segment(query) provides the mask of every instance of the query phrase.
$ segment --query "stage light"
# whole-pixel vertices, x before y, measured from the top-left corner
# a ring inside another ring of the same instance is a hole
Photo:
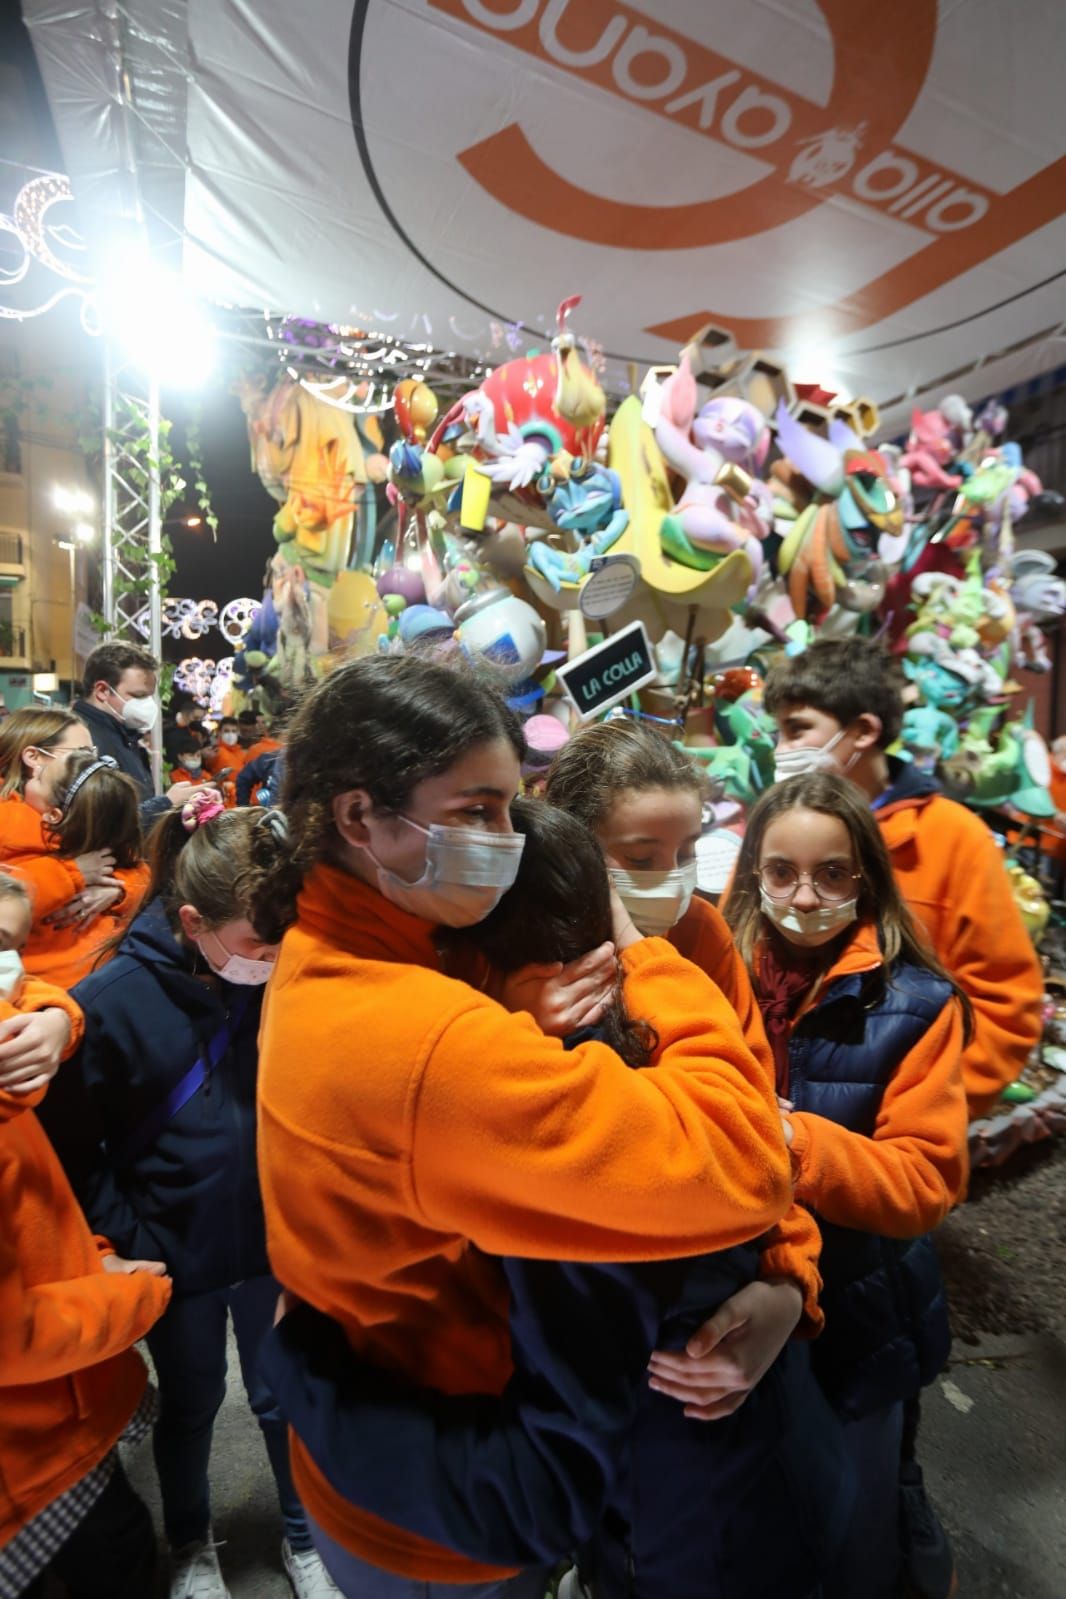
[[[146,250],[133,247],[109,258],[101,274],[99,290],[102,324],[131,362],[139,366],[164,388],[196,388],[211,374],[215,359],[215,338],[213,326],[203,307],[189,297],[176,275],[153,260]]]

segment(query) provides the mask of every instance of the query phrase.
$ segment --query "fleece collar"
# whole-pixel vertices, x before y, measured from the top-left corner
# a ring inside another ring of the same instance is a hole
[[[439,970],[440,959],[435,942],[438,927],[396,906],[362,880],[334,866],[320,863],[311,870],[299,895],[297,924],[301,929],[359,958],[419,965]]]

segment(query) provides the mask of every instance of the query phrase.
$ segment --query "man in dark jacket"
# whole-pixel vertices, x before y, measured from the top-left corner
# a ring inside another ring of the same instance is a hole
[[[158,661],[143,647],[132,643],[115,641],[98,646],[86,660],[82,697],[71,708],[87,726],[99,754],[113,757],[120,770],[133,779],[141,794],[141,820],[146,832],[156,818],[172,807],[182,806],[194,790],[190,783],[179,783],[169,788],[165,795],[156,795],[148,753],[141,740],[154,729],[158,717],[157,684]]]

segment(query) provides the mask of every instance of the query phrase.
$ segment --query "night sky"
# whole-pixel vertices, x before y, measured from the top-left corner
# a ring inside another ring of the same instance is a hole
[[[168,528],[178,565],[169,587],[173,596],[215,599],[220,605],[233,597],[261,595],[264,566],[275,547],[270,526],[277,507],[251,470],[245,420],[231,385],[235,374],[227,365],[195,398],[163,392],[163,411],[173,422],[172,447],[181,461],[185,422],[198,409],[205,476],[219,522],[218,542],[213,542],[206,526],[193,531],[171,524]],[[13,0],[0,0],[0,65],[18,72],[33,123],[32,145],[36,162],[45,167],[63,170],[63,160],[29,36]],[[231,653],[221,636],[215,631],[196,643],[168,641],[165,653],[170,660],[197,653],[216,656]],[[171,517],[198,510],[194,504],[172,506]],[[12,174],[6,172],[0,204],[4,206]]]

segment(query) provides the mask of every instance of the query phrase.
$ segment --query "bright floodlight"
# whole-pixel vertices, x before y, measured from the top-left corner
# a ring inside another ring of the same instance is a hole
[[[75,538],[79,543],[86,544],[93,542],[95,535],[95,528],[88,522],[81,521],[76,523],[73,530]]]
[[[103,323],[132,361],[166,388],[196,388],[209,376],[214,364],[214,329],[202,308],[188,297],[177,275],[156,264],[147,253],[134,248],[109,262],[101,276],[101,309]]]
[[[85,516],[93,511],[93,501],[89,494],[80,490],[73,490],[57,485],[53,492],[53,502],[56,508],[63,514],[72,516],[77,515]]]

